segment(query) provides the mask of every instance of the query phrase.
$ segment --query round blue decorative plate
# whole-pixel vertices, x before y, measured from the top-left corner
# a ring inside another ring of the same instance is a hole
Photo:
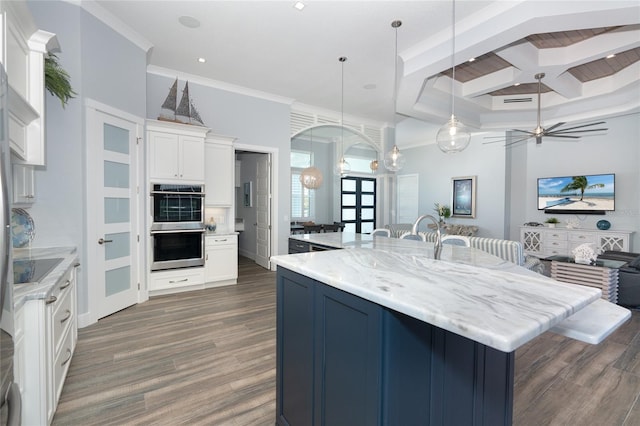
[[[599,230],[607,230],[610,228],[611,224],[609,221],[605,220],[599,220],[596,225]]]
[[[11,221],[12,243],[14,248],[23,248],[30,244],[35,235],[35,226],[32,218],[25,210],[18,208],[13,208],[12,211]]]

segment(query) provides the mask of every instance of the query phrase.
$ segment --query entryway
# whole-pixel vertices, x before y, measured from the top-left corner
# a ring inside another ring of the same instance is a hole
[[[237,144],[235,148],[236,161],[235,204],[235,219],[240,220],[243,225],[238,237],[238,245],[239,255],[252,259],[257,264],[266,269],[271,269],[270,256],[277,251],[273,247],[275,238],[273,232],[272,220],[275,216],[274,209],[277,204],[273,191],[273,160],[277,157],[270,148]]]

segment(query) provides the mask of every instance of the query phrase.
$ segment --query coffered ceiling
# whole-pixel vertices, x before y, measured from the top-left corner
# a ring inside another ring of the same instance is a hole
[[[188,78],[285,102],[340,112],[341,69],[338,56],[348,56],[345,66],[344,114],[379,122],[393,123],[399,117],[411,117],[431,123],[443,123],[451,113],[451,86],[454,90],[456,115],[475,129],[534,128],[537,104],[535,74],[543,72],[542,120],[573,122],[640,111],[640,3],[634,1],[546,1],[540,0],[456,1],[455,53],[452,57],[452,1],[330,1],[308,0],[302,12],[293,7],[293,1],[106,1],[82,2],[82,6],[149,50],[150,71]],[[404,22],[398,30],[397,102],[394,109],[395,34],[389,23],[398,18]],[[195,18],[196,27],[180,24],[179,17]],[[455,61],[455,81],[452,86],[451,67]],[[197,63],[197,57],[206,58],[206,63]]]

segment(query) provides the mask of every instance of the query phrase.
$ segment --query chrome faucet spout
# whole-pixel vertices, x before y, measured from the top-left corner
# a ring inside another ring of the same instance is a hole
[[[428,218],[433,222],[436,228],[436,241],[434,245],[434,259],[440,259],[442,248],[442,244],[440,224],[438,220],[432,215],[427,214],[419,217],[413,224],[411,233],[414,235],[417,235],[417,230],[419,225],[421,221]]]

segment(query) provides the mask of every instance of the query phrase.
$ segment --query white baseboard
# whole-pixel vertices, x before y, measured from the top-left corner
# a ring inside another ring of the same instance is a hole
[[[250,259],[255,261],[256,253],[254,252],[249,252],[243,249],[240,249],[239,247],[238,253],[242,256]]]

